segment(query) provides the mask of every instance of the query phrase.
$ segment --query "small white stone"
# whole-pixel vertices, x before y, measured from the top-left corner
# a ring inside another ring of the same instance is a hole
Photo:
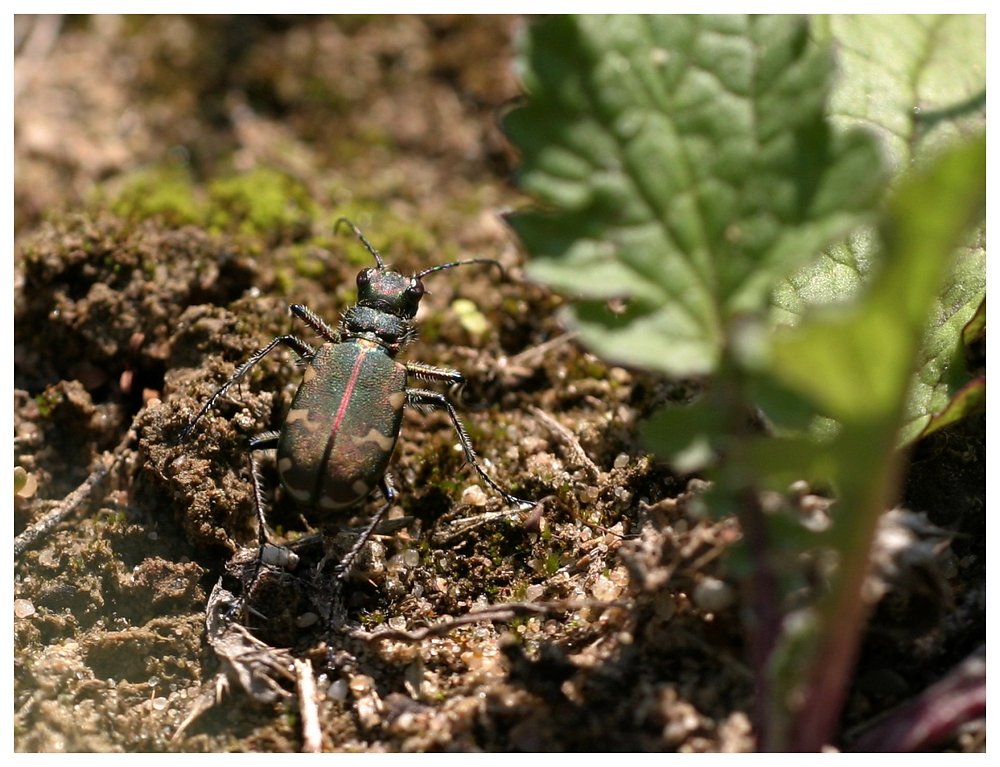
[[[415,549],[407,549],[402,554],[402,560],[404,565],[409,568],[414,568],[418,566],[420,561],[420,553]]]
[[[474,506],[485,506],[487,502],[487,495],[479,485],[471,485],[463,490],[462,495],[462,502]]]
[[[327,697],[336,701],[343,701],[346,699],[348,691],[348,684],[346,680],[338,679],[329,685],[327,689]]]
[[[592,592],[595,598],[602,601],[610,601],[618,598],[621,592],[619,585],[604,575],[600,575],[597,579],[592,588]]]
[[[264,545],[261,555],[261,562],[264,564],[280,567],[287,570],[294,570],[299,562],[299,556],[286,547],[273,545],[268,543]]]
[[[545,587],[540,584],[529,584],[525,591],[525,598],[527,602],[534,602],[543,596],[545,592]]]
[[[719,579],[711,577],[707,577],[695,586],[692,596],[693,601],[699,608],[713,613],[722,611],[732,605],[737,597],[732,586]]]
[[[404,617],[400,616],[394,616],[389,618],[387,622],[392,629],[401,631],[406,629],[406,622]]]
[[[319,618],[318,614],[311,612],[305,612],[295,618],[295,623],[298,628],[306,628],[313,625],[318,622]]]

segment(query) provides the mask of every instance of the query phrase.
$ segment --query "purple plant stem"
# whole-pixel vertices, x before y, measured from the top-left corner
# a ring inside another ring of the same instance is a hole
[[[757,496],[754,492],[746,492],[744,496],[741,511],[741,522],[746,543],[754,562],[753,572],[749,584],[751,613],[754,623],[751,627],[750,651],[755,680],[755,697],[753,719],[758,751],[768,751],[782,748],[783,744],[775,742],[777,722],[773,721],[773,693],[770,662],[781,632],[781,618],[777,596],[779,592],[778,580],[770,564],[770,554],[766,521]]]
[[[912,700],[902,705],[870,727],[846,749],[855,752],[912,752],[926,750],[950,738],[962,724],[984,715],[986,707],[986,653],[984,644],[943,678]]]

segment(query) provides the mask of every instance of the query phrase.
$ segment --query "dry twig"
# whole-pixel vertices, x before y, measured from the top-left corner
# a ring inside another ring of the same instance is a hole
[[[322,735],[319,720],[319,715],[316,697],[316,689],[312,666],[308,659],[304,660],[295,659],[294,663],[296,678],[296,683],[303,734],[303,753],[322,753]]]
[[[112,453],[105,452],[99,459],[97,468],[89,475],[85,481],[56,505],[40,519],[30,525],[20,534],[15,537],[14,546],[15,559],[29,549],[36,545],[60,524],[72,518],[81,507],[85,506],[103,485],[113,468],[122,461],[125,453],[136,438],[135,428],[131,428]]]

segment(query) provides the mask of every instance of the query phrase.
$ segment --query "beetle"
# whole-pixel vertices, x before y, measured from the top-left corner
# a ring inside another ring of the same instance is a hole
[[[267,544],[262,490],[257,455],[263,450],[277,449],[277,469],[284,489],[315,522],[325,525],[366,501],[377,488],[385,500],[335,570],[336,578],[344,581],[360,551],[397,496],[387,468],[401,429],[404,406],[444,409],[448,414],[467,459],[485,483],[510,505],[524,507],[533,504],[504,490],[481,466],[467,432],[449,398],[439,391],[410,387],[410,378],[459,386],[466,381],[459,371],[412,361],[399,362],[396,355],[417,335],[413,321],[425,291],[422,279],[435,272],[466,265],[485,264],[503,268],[494,259],[474,258],[435,265],[409,277],[389,267],[356,225],[342,216],[333,226],[348,225],[374,259],[376,266],[364,268],[357,276],[357,303],[343,313],[337,331],[302,304],[290,304],[290,311],[324,340],[317,349],[293,335],[278,336],[250,356],[208,399],[180,435],[182,443],[212,407],[274,349],[283,345],[295,352],[304,367],[301,381],[280,430],[262,433],[250,439],[249,448],[260,550]]]

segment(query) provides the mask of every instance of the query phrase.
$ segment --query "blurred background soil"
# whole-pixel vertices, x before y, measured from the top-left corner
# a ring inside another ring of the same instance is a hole
[[[14,382],[15,536],[34,530],[48,513],[65,520],[17,551],[14,576],[14,744],[17,751],[206,751],[302,749],[302,723],[293,684],[275,703],[260,704],[234,688],[189,723],[198,702],[214,695],[221,665],[205,637],[205,601],[235,551],[255,540],[246,442],[257,433],[278,428],[302,374],[287,351],[273,354],[180,445],[177,437],[203,402],[253,351],[286,332],[316,342],[286,311],[290,303],[304,303],[334,326],[354,298],[354,275],[372,259],[351,235],[332,231],[337,216],[349,216],[395,268],[411,272],[461,257],[494,257],[506,273],[470,267],[431,275],[409,359],[460,369],[469,382],[459,397],[463,419],[491,475],[513,494],[541,502],[531,511],[508,510],[465,463],[446,414],[408,412],[392,468],[397,484],[396,530],[378,537],[348,593],[349,618],[370,631],[381,625],[412,629],[489,604],[573,599],[623,603],[469,626],[420,643],[347,641],[294,612],[262,616],[257,635],[314,665],[323,748],[356,751],[441,750],[751,750],[751,672],[745,664],[738,579],[719,556],[740,539],[735,521],[707,518],[698,479],[675,477],[644,454],[636,432],[643,417],[661,403],[689,399],[698,384],[666,381],[608,365],[580,349],[559,322],[560,298],[522,279],[522,255],[501,214],[526,202],[515,190],[516,157],[503,138],[499,120],[520,94],[512,62],[520,19],[508,17],[15,17],[15,221]],[[915,509],[945,508],[933,522],[963,530],[952,545],[954,567],[930,606],[900,598],[868,639],[844,724],[845,732],[923,689],[983,641],[984,439],[978,421],[921,445],[907,491]],[[274,538],[294,542],[313,530],[264,464]],[[947,746],[976,751],[986,736],[973,727]],[[378,500],[344,523],[361,524]]]

